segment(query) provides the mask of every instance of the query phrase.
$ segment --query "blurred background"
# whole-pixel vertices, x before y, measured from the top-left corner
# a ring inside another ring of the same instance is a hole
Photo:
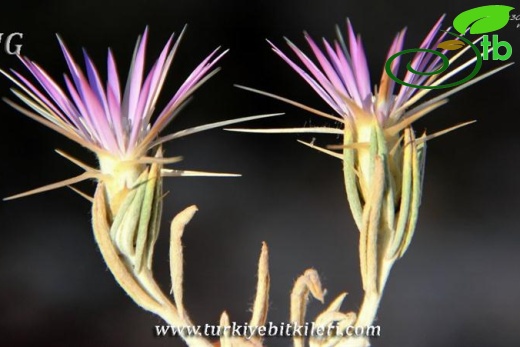
[[[78,61],[84,46],[100,69],[105,71],[106,47],[113,47],[121,75],[126,76],[135,40],[149,24],[148,64],[157,57],[169,35],[189,25],[160,100],[162,107],[195,66],[218,45],[231,50],[219,64],[223,69],[196,93],[194,100],[166,130],[172,132],[204,123],[262,113],[285,112],[286,116],[247,124],[256,127],[305,126],[327,124],[311,114],[281,102],[234,88],[234,82],[276,93],[329,112],[327,105],[267,46],[266,37],[286,50],[283,35],[304,48],[303,30],[315,37],[334,38],[336,23],[343,31],[348,16],[364,42],[374,85],[378,82],[392,37],[403,27],[408,26],[405,48],[416,48],[441,14],[446,13],[446,28],[457,14],[467,9],[490,4],[485,1],[460,2],[450,1],[276,1],[200,0],[152,1],[92,1],[77,3],[56,0],[30,4],[18,0],[0,13],[0,32],[5,33],[0,48],[0,68],[24,70],[17,58],[3,52],[6,35],[21,31],[24,39],[13,38],[13,44],[23,44],[21,52],[42,65],[57,81],[66,69],[54,33],[60,33]],[[451,102],[416,123],[415,130],[434,132],[474,118],[479,122],[429,143],[421,213],[413,244],[403,259],[396,264],[388,283],[376,323],[382,326],[382,336],[372,342],[375,347],[496,347],[520,345],[518,323],[520,316],[520,221],[520,138],[518,134],[520,113],[520,69],[515,65],[451,97]],[[312,135],[258,135],[231,133],[218,129],[180,139],[166,145],[167,155],[185,157],[175,168],[243,173],[241,178],[174,178],[164,181],[169,194],[165,200],[162,231],[155,255],[155,272],[165,291],[169,286],[167,245],[169,220],[184,207],[195,203],[200,210],[185,232],[185,303],[195,323],[217,323],[221,312],[226,309],[233,321],[248,322],[255,290],[257,261],[262,240],[269,244],[271,269],[270,321],[286,322],[289,310],[289,296],[294,280],[309,266],[319,271],[329,301],[345,290],[349,293],[343,310],[358,310],[362,297],[357,254],[357,235],[344,194],[340,162],[296,143],[297,139],[312,141]],[[153,328],[161,319],[138,308],[118,286],[103,262],[90,230],[90,204],[67,188],[0,204],[0,346],[12,347],[33,346],[182,346],[176,339],[154,337]],[[18,113],[2,102],[0,134],[0,196],[4,197],[79,174],[81,170],[53,152],[56,147],[95,166],[95,159],[88,151]],[[511,21],[498,35],[513,46],[512,62],[520,55],[520,29]],[[325,307],[313,299],[309,306],[309,320]],[[267,341],[268,346],[290,346],[290,339],[276,338]],[[10,81],[0,79],[0,96],[10,96]],[[339,138],[317,136],[316,144],[338,143]],[[93,192],[94,182],[78,185],[87,192]],[[482,71],[501,65],[497,62],[486,61]]]

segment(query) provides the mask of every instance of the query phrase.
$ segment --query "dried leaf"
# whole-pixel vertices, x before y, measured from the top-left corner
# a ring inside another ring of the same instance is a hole
[[[251,326],[261,326],[266,324],[269,301],[269,291],[270,283],[268,251],[267,243],[263,242],[261,253],[259,260],[258,267],[258,277],[255,301],[253,307],[252,317],[249,324]]]
[[[183,305],[183,247],[181,239],[186,225],[187,225],[197,211],[197,207],[193,204],[175,216],[171,224],[171,235],[169,255],[170,259],[170,272],[172,284],[172,291],[177,308],[181,317],[186,317],[186,312]]]
[[[323,303],[324,297],[324,293],[317,271],[313,269],[308,269],[295,282],[291,295],[290,318],[291,324],[296,324],[303,325],[305,320],[305,315],[309,296],[309,292],[317,299]],[[295,336],[293,337],[294,347],[304,347],[304,337]]]

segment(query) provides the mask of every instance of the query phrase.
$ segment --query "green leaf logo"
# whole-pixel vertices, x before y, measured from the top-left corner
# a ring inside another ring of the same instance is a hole
[[[488,5],[486,6],[477,7],[463,12],[456,17],[453,22],[453,26],[460,34],[464,34],[467,28],[471,27],[470,32],[472,34],[486,34],[501,29],[509,22],[509,12],[515,8],[503,5]]]
[[[459,40],[447,40],[438,44],[437,47],[438,48],[445,50],[451,50],[449,51],[456,50],[457,50],[465,46],[464,42],[463,42]]]

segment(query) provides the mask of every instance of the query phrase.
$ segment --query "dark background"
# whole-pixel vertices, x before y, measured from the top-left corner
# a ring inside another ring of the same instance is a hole
[[[391,274],[377,321],[382,327],[382,338],[372,341],[375,347],[495,347],[520,345],[520,241],[518,216],[520,209],[520,139],[518,135],[520,71],[516,65],[452,97],[450,103],[418,122],[414,128],[433,132],[473,118],[479,122],[430,143],[429,147],[422,209],[413,245]],[[66,68],[53,33],[61,34],[78,60],[85,46],[101,70],[105,70],[106,46],[114,49],[121,76],[126,73],[136,37],[150,24],[149,62],[157,57],[170,32],[179,32],[185,23],[190,24],[162,94],[162,106],[197,63],[218,45],[232,49],[220,64],[223,69],[196,93],[196,98],[168,128],[170,132],[209,122],[261,113],[286,112],[284,117],[249,124],[257,127],[301,126],[321,123],[317,118],[292,106],[234,88],[235,82],[281,94],[328,112],[327,106],[267,45],[265,37],[284,47],[283,35],[305,48],[302,31],[333,39],[335,25],[350,17],[357,32],[362,33],[374,84],[378,81],[388,47],[397,30],[409,26],[405,48],[416,47],[440,15],[448,13],[444,28],[463,10],[490,3],[483,1],[462,2],[450,1],[253,1],[91,1],[80,4],[62,0],[32,4],[16,0],[0,12],[0,33],[24,32],[22,53],[41,64],[58,80]],[[216,323],[223,309],[237,322],[247,321],[254,296],[257,258],[263,239],[269,243],[272,279],[270,321],[279,322],[287,320],[290,289],[295,279],[308,267],[317,268],[328,291],[328,302],[344,290],[349,292],[344,310],[358,310],[362,296],[357,257],[357,235],[344,194],[340,164],[335,160],[298,144],[295,139],[312,140],[312,135],[247,135],[214,130],[167,144],[167,154],[185,156],[179,168],[243,173],[238,179],[194,178],[167,179],[163,227],[155,258],[155,273],[165,289],[169,286],[167,247],[168,221],[184,207],[196,203],[200,210],[185,232],[186,306],[196,323]],[[105,267],[90,230],[90,204],[67,188],[10,202],[0,202],[0,346],[163,346],[182,345],[173,339],[153,337],[153,326],[162,322],[159,318],[138,308],[121,290]],[[79,169],[53,152],[57,147],[95,166],[94,155],[0,103],[0,153],[0,196],[6,196],[81,173]],[[520,31],[512,21],[498,35],[513,45],[513,61],[519,59]],[[1,52],[0,68],[24,70],[16,58]],[[310,300],[309,319],[325,306]],[[0,95],[9,96],[10,82],[0,80]],[[318,136],[317,144],[337,143],[338,138]],[[288,346],[290,340],[272,339],[267,345]],[[79,187],[92,193],[95,184],[87,182]],[[487,61],[482,71],[498,66],[497,62]]]

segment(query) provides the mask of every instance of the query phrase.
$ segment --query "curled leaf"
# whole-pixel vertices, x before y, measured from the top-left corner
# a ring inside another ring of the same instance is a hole
[[[315,298],[323,303],[325,292],[322,287],[317,271],[313,269],[307,269],[296,281],[293,287],[291,294],[290,322],[302,326],[305,322],[306,309],[310,293]],[[293,337],[293,347],[304,347],[304,337],[295,335]]]
[[[183,303],[183,280],[184,276],[183,271],[183,247],[181,239],[184,232],[184,228],[191,220],[198,209],[195,205],[193,205],[185,209],[175,216],[171,223],[171,235],[169,255],[170,255],[170,273],[172,284],[172,291],[180,316],[184,317],[186,314]]]
[[[459,40],[449,40],[441,42],[436,47],[444,50],[448,50],[451,51],[460,49],[465,46],[464,42],[463,42]]]
[[[499,30],[508,24],[509,18],[509,12],[515,8],[505,5],[488,5],[470,9],[461,13],[454,19],[453,24],[454,28],[461,34],[464,34],[467,28],[471,27],[470,32],[472,34],[484,34]]]

